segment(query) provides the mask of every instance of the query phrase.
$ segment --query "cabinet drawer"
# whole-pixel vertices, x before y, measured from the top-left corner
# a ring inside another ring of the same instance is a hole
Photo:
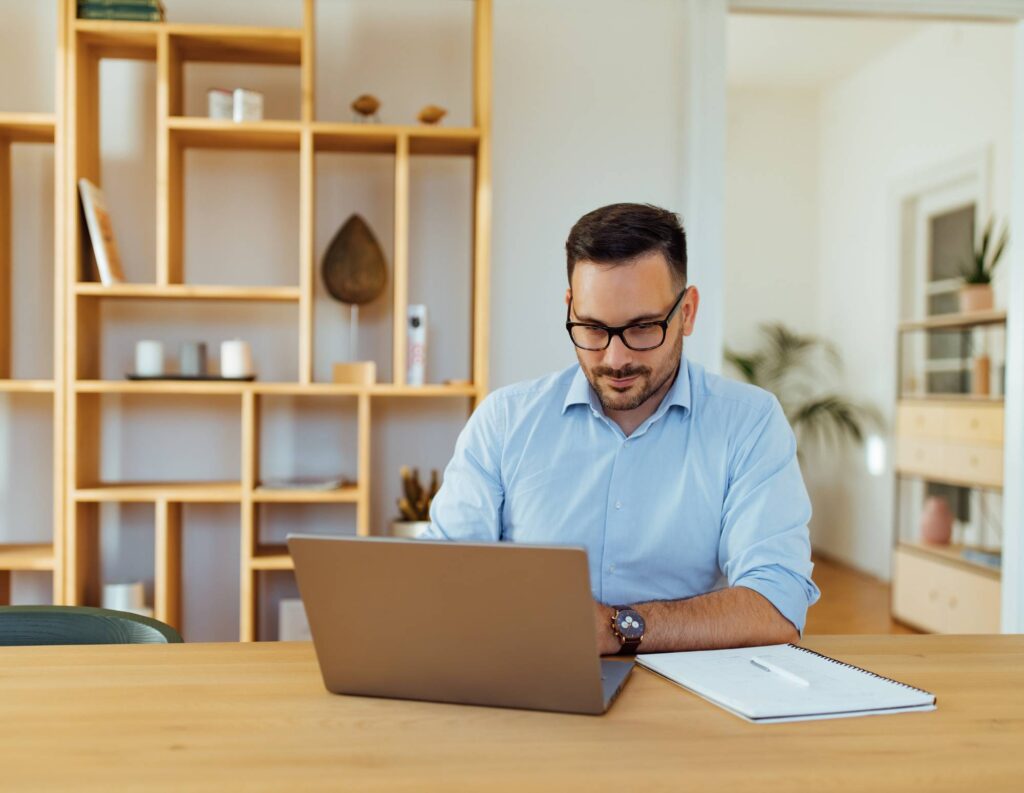
[[[1003,421],[1004,411],[1002,405],[965,405],[948,407],[947,433],[950,440],[978,445],[1003,445]]]
[[[929,558],[926,554],[898,547],[894,554],[892,609],[895,617],[922,629],[939,633],[998,633],[1000,628],[1000,580],[982,571],[977,572],[940,559]]]
[[[926,477],[931,477],[942,479],[947,477],[944,456],[948,444],[940,440],[925,440],[903,437],[899,437],[897,441],[896,456],[896,469],[901,472]]]
[[[942,464],[946,471],[946,477],[956,481],[974,483],[991,487],[1001,487],[1003,479],[1003,450],[1001,446],[983,446],[951,443],[945,447]]]
[[[900,402],[897,407],[896,426],[896,433],[900,438],[939,439],[945,436],[946,432],[945,425],[946,419],[945,410],[942,406],[920,402]]]

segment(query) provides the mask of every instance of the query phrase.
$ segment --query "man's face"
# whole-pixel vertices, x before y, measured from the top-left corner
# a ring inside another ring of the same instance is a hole
[[[566,295],[567,304],[571,299],[571,320],[606,326],[621,326],[638,322],[664,319],[683,289],[673,281],[670,265],[659,251],[647,254],[629,263],[610,266],[587,261],[579,261],[574,268],[571,288]],[[630,411],[638,408],[655,395],[666,392],[681,357],[684,336],[691,334],[698,303],[697,289],[692,286],[669,323],[664,343],[651,351],[634,351],[625,346],[621,338],[615,336],[604,351],[591,351],[575,348],[579,362],[605,411]]]

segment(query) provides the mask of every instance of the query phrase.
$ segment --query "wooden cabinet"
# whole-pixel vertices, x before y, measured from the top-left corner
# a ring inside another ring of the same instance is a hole
[[[904,400],[897,405],[896,444],[896,467],[898,472],[932,480],[967,486],[1002,488],[1003,458],[1002,436],[1004,411],[1002,404],[976,404],[951,400]]]
[[[943,558],[937,553],[911,546],[900,546],[895,549],[892,600],[892,611],[895,618],[927,631],[942,633],[998,633],[1000,629],[1000,582],[998,572],[990,572]]]

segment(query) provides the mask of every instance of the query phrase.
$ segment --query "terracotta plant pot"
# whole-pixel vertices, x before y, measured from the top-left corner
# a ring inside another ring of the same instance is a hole
[[[921,517],[920,528],[920,535],[923,542],[938,545],[945,545],[950,543],[954,518],[952,511],[946,499],[938,496],[931,496],[925,502]]]
[[[960,311],[966,313],[993,309],[993,292],[991,284],[966,284],[960,287],[959,295]]]

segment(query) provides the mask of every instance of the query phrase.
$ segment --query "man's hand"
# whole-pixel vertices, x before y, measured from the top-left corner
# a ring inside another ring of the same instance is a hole
[[[612,655],[618,653],[621,648],[620,643],[611,630],[611,622],[614,615],[614,609],[594,600],[595,627],[598,648],[601,655]]]

